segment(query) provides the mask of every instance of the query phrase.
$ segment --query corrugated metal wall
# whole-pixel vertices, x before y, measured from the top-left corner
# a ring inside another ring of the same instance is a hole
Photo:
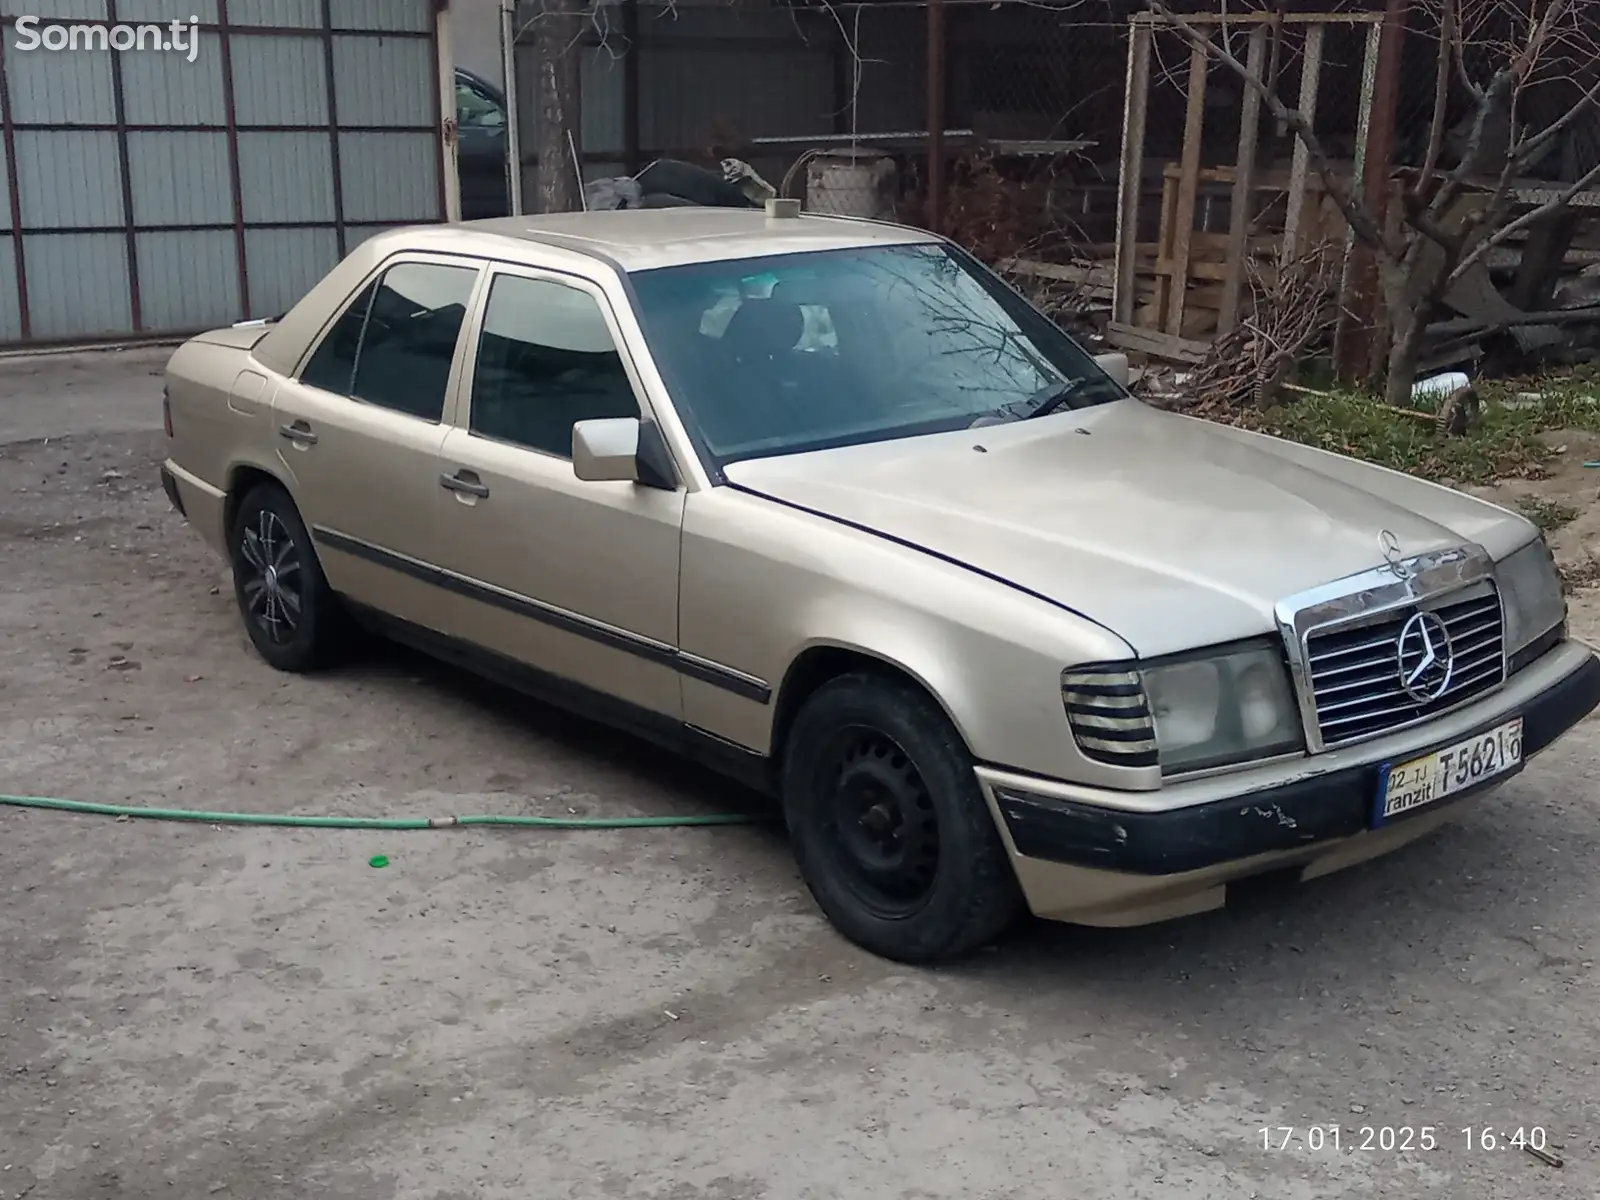
[[[283,311],[352,247],[383,227],[445,219],[439,64],[432,0],[193,0],[178,7],[168,0],[0,0],[0,344],[185,331]],[[169,24],[177,8],[201,18],[195,55],[154,49],[22,49],[17,17],[36,13],[46,23]]]

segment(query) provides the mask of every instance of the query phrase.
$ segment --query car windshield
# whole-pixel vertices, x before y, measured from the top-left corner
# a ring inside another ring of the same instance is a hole
[[[720,463],[967,428],[977,422],[1023,419],[1033,413],[1104,403],[1126,395],[1083,349],[1028,303],[964,254],[937,243],[812,252],[648,270],[631,275],[644,331],[681,414]]]

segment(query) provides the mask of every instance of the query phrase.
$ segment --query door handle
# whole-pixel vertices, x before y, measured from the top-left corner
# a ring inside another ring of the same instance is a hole
[[[453,474],[440,474],[440,485],[448,490],[486,499],[490,494],[489,486],[483,484],[475,472],[463,469]]]
[[[318,437],[304,420],[297,420],[289,424],[281,425],[279,430],[280,436],[298,443],[311,444],[316,444]]]

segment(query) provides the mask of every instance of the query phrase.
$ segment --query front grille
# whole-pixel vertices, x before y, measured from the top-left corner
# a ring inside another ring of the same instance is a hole
[[[1065,672],[1062,678],[1063,703],[1074,738],[1086,757],[1116,766],[1136,767],[1153,766],[1159,762],[1152,718],[1141,681],[1135,672],[1090,669]]]
[[[1427,718],[1453,708],[1497,686],[1504,678],[1502,613],[1498,596],[1489,584],[1474,587],[1467,596],[1443,604],[1431,603],[1399,609],[1378,622],[1313,634],[1307,640],[1307,661],[1319,725],[1325,747],[1374,736]],[[1398,642],[1403,626],[1421,607],[1431,610],[1445,623],[1454,660],[1448,684],[1435,700],[1419,702],[1402,689]]]

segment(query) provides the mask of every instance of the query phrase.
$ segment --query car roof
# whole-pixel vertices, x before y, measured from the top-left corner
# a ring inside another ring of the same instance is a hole
[[[933,243],[940,239],[924,231],[886,223],[819,215],[784,218],[767,217],[765,211],[708,207],[594,212],[500,218],[465,223],[417,225],[382,231],[358,245],[279,320],[253,348],[254,357],[272,369],[288,375],[317,334],[371,272],[393,255],[422,252],[464,256],[533,266],[572,265],[586,257],[629,273],[673,266],[823,250]]]
[[[499,249],[482,246],[482,251],[496,257],[517,257],[503,244],[507,240],[545,244],[610,261],[628,272],[672,266],[786,253],[871,246],[916,244],[937,240],[928,232],[886,223],[808,214],[795,218],[769,218],[763,210],[704,207],[586,212],[500,218],[463,223],[449,228],[460,237],[494,239]]]

